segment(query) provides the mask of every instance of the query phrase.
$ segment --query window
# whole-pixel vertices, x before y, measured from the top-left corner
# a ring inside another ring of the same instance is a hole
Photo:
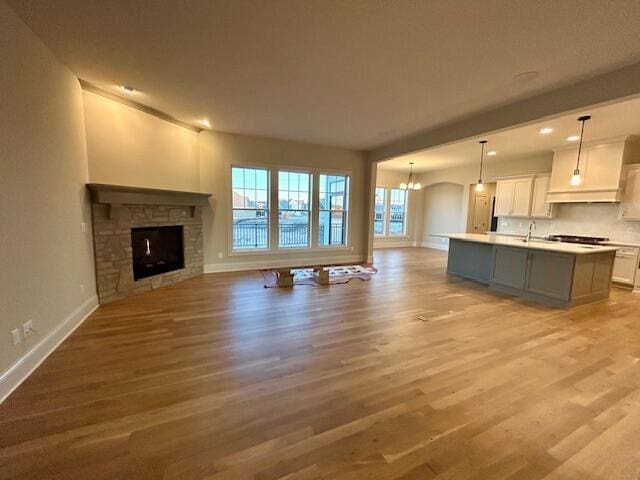
[[[319,213],[318,240],[320,246],[339,245],[346,245],[349,185],[349,177],[342,175],[335,175],[321,174],[319,177]]]
[[[387,197],[386,193],[386,189],[382,187],[376,187],[375,194],[375,202],[374,225],[374,235],[385,235],[386,211],[386,201]]]
[[[375,194],[374,236],[401,236],[406,234],[407,200],[408,198],[407,191],[399,189],[382,187],[376,187]]]
[[[404,235],[406,231],[406,217],[407,191],[399,189],[390,189],[389,216],[389,226],[388,230],[390,236],[399,235]]]
[[[311,174],[299,172],[279,171],[278,177],[279,241],[279,247],[308,247],[310,240],[310,228]]]
[[[258,168],[232,167],[232,197],[233,213],[232,244],[234,250],[267,249],[269,244],[269,170]]]

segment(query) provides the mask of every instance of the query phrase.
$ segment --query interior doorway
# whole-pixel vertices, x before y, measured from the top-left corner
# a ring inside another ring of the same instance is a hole
[[[474,184],[469,186],[469,203],[467,223],[467,233],[483,233],[494,230],[497,222],[494,215],[495,201],[496,183],[486,183],[482,192],[476,192],[476,185]]]

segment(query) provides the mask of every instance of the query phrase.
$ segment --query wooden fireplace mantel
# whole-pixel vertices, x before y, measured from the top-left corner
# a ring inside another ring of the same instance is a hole
[[[208,205],[208,198],[213,194],[207,193],[169,190],[105,184],[93,183],[89,183],[87,186],[91,193],[91,202],[96,203],[107,204],[109,207],[109,217],[112,218],[112,212],[122,205],[152,205],[185,206],[191,207],[191,215],[195,215],[195,208]]]

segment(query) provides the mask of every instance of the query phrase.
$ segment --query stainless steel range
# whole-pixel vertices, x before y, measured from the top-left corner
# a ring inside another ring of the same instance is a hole
[[[545,239],[560,242],[575,243],[593,245],[600,245],[605,242],[609,241],[609,238],[603,237],[576,236],[574,235],[564,235],[550,235]]]

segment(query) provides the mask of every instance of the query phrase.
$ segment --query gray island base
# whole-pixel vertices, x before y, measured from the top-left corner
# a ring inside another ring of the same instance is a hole
[[[494,235],[464,234],[442,235],[450,238],[449,244],[447,272],[486,284],[494,290],[521,297],[547,305],[559,307],[569,307],[603,300],[609,297],[609,291],[616,248],[604,246],[588,246],[539,241],[526,242],[519,238],[507,238]]]

